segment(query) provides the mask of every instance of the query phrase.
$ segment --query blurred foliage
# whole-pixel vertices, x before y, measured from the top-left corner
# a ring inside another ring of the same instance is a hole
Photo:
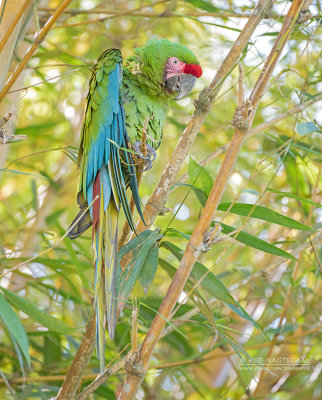
[[[9,154],[1,172],[0,191],[0,265],[2,273],[35,255],[39,257],[1,278],[0,309],[0,368],[7,378],[28,377],[11,385],[18,399],[49,399],[56,395],[62,379],[54,376],[65,374],[74,356],[92,310],[93,273],[90,232],[75,241],[61,238],[77,212],[76,199],[78,172],[74,160],[79,137],[91,68],[102,51],[111,47],[121,48],[124,59],[150,38],[156,36],[184,43],[198,56],[204,71],[191,97],[172,104],[162,143],[153,168],[144,175],[140,189],[141,201],[146,202],[163,171],[194,109],[193,102],[199,92],[212,78],[245,22],[239,15],[249,15],[257,1],[164,1],[154,5],[149,1],[123,1],[75,0],[41,44],[25,70],[24,85],[29,88],[21,91],[14,107],[17,134],[27,134],[28,140],[10,145]],[[138,398],[155,399],[248,399],[258,380],[258,370],[244,367],[243,363],[266,357],[270,340],[277,338],[282,344],[274,347],[273,356],[309,361],[309,370],[284,369],[265,376],[256,396],[269,399],[321,398],[321,350],[316,333],[301,335],[319,326],[321,283],[318,279],[321,271],[321,195],[321,116],[316,102],[300,113],[289,117],[246,140],[222,200],[226,204],[234,202],[259,205],[269,211],[248,217],[249,211],[228,212],[225,205],[218,211],[216,220],[222,224],[216,244],[200,258],[188,283],[177,307],[174,319],[184,319],[175,330],[171,322],[169,333],[158,343],[151,365],[178,362],[172,367],[150,370]],[[155,226],[162,234],[155,236],[137,273],[140,278],[117,325],[115,342],[107,337],[106,361],[115,360],[130,342],[132,298],[136,297],[139,307],[139,341],[148,329],[167,289],[189,237],[194,228],[223,156],[218,157],[201,169],[197,163],[231,139],[233,129],[230,124],[236,105],[237,69],[226,80],[214,105],[193,146],[191,160],[187,159],[179,175],[190,173],[185,183],[173,187],[166,205],[172,210],[156,219]],[[254,127],[316,96],[321,88],[321,67],[317,19],[312,19],[295,29],[256,114]],[[281,26],[279,15],[287,11],[289,2],[274,2],[271,19],[261,22],[243,55],[246,83],[246,95],[250,92]],[[116,374],[95,392],[93,399],[115,399],[125,375]],[[40,7],[35,17],[41,27],[52,13]],[[123,14],[111,16],[90,12],[94,6]],[[98,373],[99,365],[94,353],[86,374]],[[307,226],[284,224],[272,217],[284,216]],[[2,381],[0,385],[0,398],[11,399],[8,388]],[[237,355],[219,358],[222,351],[234,350]],[[184,316],[196,306],[198,312],[189,320]],[[30,28],[24,40],[33,42],[34,33]],[[200,357],[209,353],[215,356],[199,364]],[[239,228],[243,231],[232,237],[225,235]],[[60,1],[50,0],[48,6],[55,9]],[[318,14],[319,4],[313,1],[312,12]],[[194,287],[208,268],[210,273]],[[224,13],[223,17],[214,17],[210,13]],[[140,282],[146,288],[150,285],[146,297]],[[291,341],[286,339],[293,334],[299,336]],[[162,237],[159,252],[156,241]],[[146,272],[150,262],[154,271]],[[261,343],[265,346],[246,350]],[[271,210],[277,213],[264,218]],[[36,380],[48,376],[52,380]],[[189,364],[179,363],[195,359]]]

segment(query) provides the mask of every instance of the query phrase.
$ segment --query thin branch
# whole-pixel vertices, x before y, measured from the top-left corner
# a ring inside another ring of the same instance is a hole
[[[221,11],[220,13],[212,12],[198,11],[190,10],[185,11],[168,11],[164,13],[145,11],[133,11],[130,15],[131,17],[154,18],[163,18],[192,17],[197,18],[201,17],[228,18],[238,18],[245,19],[250,17],[250,15],[245,13],[236,13],[229,11]],[[84,15],[95,14],[104,14],[117,17],[124,15],[122,11],[108,9],[102,8],[94,8],[89,10],[79,9],[71,9],[66,11],[66,14],[77,15],[86,14]],[[56,9],[48,7],[39,7],[37,11],[45,13],[53,12]],[[264,17],[267,19],[278,19],[284,17],[276,14],[270,13]]]
[[[73,72],[75,72],[79,70],[79,68],[77,68],[70,71],[68,71],[62,74],[56,75],[58,76],[52,77],[47,79],[25,87],[13,90],[7,93],[9,94],[25,90],[26,91],[30,88],[35,87],[44,83],[46,83],[50,81],[58,78],[69,74]]]
[[[236,13],[227,11],[227,12],[224,11],[220,13],[206,12],[202,12],[190,10],[184,15],[195,17],[199,17],[208,16],[224,18],[234,18],[232,17],[241,18],[248,18],[250,15],[240,13]],[[85,14],[104,14],[116,16],[122,16],[123,12],[121,11],[102,8],[94,8],[89,10],[79,9],[71,9],[65,12],[68,14],[76,15]],[[132,10],[131,16],[151,18],[166,17],[176,17],[179,15],[175,12],[170,11],[165,14],[153,12],[143,12]],[[38,11],[47,13],[52,12],[56,9],[48,7],[39,7]],[[167,2],[166,0],[161,3]],[[182,15],[183,13],[179,14]],[[151,5],[148,6],[151,7]]]
[[[66,7],[70,4],[72,0],[64,0],[60,5],[55,11],[55,12],[48,20],[41,30],[36,36],[33,43],[30,47],[21,61],[15,70],[10,77],[0,93],[0,103],[8,92],[22,71],[40,44],[44,39],[52,27],[53,25],[64,11]]]
[[[68,147],[70,146],[66,146],[64,147],[60,147],[46,150],[40,151],[34,153],[28,154],[24,156],[17,158],[9,162],[9,163],[6,167],[6,169],[9,169],[12,164],[17,163],[17,162],[27,158],[41,154],[47,153],[52,151],[63,150],[70,148]]]
[[[10,143],[22,141],[27,139],[27,135],[7,135],[3,129],[1,127],[0,129],[0,144],[4,145]]]
[[[87,387],[76,399],[77,400],[84,400],[100,386],[110,377],[116,373],[116,372],[122,368],[124,368],[125,362],[125,357],[119,361],[112,366],[105,369],[103,374],[101,374],[89,385]],[[60,399],[58,396],[56,400],[66,399],[67,400],[74,398],[75,397],[61,397]],[[80,380],[82,377],[82,375],[80,375]],[[77,389],[79,385],[75,388]]]
[[[85,336],[80,345],[75,356],[62,385],[58,393],[56,400],[68,400],[73,399],[77,391],[80,386],[82,379],[83,372],[86,368],[93,352],[95,344],[96,322],[96,317],[95,313],[87,324]]]
[[[12,387],[11,386],[1,368],[0,370],[0,374],[2,378],[1,381],[2,379],[2,381],[6,386],[11,395],[14,399],[15,400],[17,400],[16,394]]]

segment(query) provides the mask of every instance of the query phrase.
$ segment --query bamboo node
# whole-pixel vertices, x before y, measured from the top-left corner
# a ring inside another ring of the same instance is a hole
[[[212,228],[205,234],[204,239],[202,243],[201,250],[202,253],[208,252],[211,249],[212,245],[213,245],[225,239],[225,237],[221,235],[222,227],[218,224],[216,223],[214,227]]]
[[[249,121],[248,116],[245,116],[245,105],[241,106],[237,106],[232,120],[231,123],[233,126],[243,132],[248,132],[249,126]]]
[[[314,16],[309,10],[310,9],[304,9],[302,10],[301,10],[298,18],[296,22],[298,24],[302,24],[315,17]]]
[[[146,374],[146,370],[142,367],[142,362],[139,355],[139,350],[136,350],[138,351],[128,353],[127,359],[126,359],[125,363],[125,367],[124,367],[128,374],[144,378]]]

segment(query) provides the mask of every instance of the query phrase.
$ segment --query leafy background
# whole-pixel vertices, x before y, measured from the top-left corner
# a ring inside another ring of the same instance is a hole
[[[75,0],[40,46],[25,70],[21,88],[14,102],[12,122],[16,134],[28,135],[27,140],[0,147],[11,147],[1,168],[0,195],[0,236],[1,266],[0,315],[2,329],[0,335],[1,398],[11,398],[10,389],[18,399],[49,399],[55,396],[74,356],[92,310],[93,274],[90,232],[74,242],[62,237],[77,212],[76,201],[78,175],[75,160],[91,68],[102,51],[111,47],[121,48],[124,59],[153,36],[163,37],[186,44],[198,57],[204,70],[190,98],[172,104],[162,143],[152,170],[144,174],[140,189],[142,203],[146,202],[163,171],[194,109],[193,100],[213,76],[256,2],[250,1],[209,2],[198,0],[152,3],[148,1],[111,1]],[[318,279],[321,271],[321,207],[321,140],[319,103],[314,103],[303,112],[288,117],[246,140],[215,220],[221,223],[216,244],[203,254],[182,294],[175,316],[155,351],[151,369],[140,391],[140,399],[177,399],[250,398],[258,379],[258,370],[242,368],[251,358],[266,358],[271,339],[280,343],[273,347],[272,356],[308,361],[311,368],[276,371],[265,375],[255,397],[272,399],[321,398],[321,350],[318,339],[321,283]],[[132,304],[136,298],[139,308],[139,341],[147,330],[167,289],[221,164],[222,154],[201,168],[199,162],[229,141],[233,130],[230,124],[236,105],[237,69],[225,81],[220,95],[194,143],[191,158],[187,159],[167,201],[168,212],[156,219],[150,248],[136,247],[137,255],[149,250],[148,257],[137,265],[137,276],[141,274],[118,324],[115,342],[107,337],[106,360],[115,362],[130,343]],[[313,18],[295,29],[256,114],[254,127],[320,94],[321,74],[318,18]],[[250,92],[281,25],[280,13],[285,14],[290,2],[275,2],[271,17],[261,23],[244,53],[243,62],[246,78],[246,95]],[[34,33],[47,19],[60,2],[51,0],[38,5],[24,39],[26,45],[32,43]],[[122,384],[124,376],[117,373],[95,392],[92,398],[114,399]],[[89,365],[84,385],[94,378],[98,370],[98,362],[94,353]],[[111,15],[90,12],[93,7],[108,9],[124,15]],[[34,256],[38,256],[8,274],[9,269]],[[314,1],[310,11],[317,15],[321,6]],[[131,289],[131,284],[124,282],[125,291]],[[230,203],[236,203],[227,214]],[[195,310],[190,319],[186,313]],[[230,234],[240,228],[238,235]],[[152,284],[153,272],[157,268]]]

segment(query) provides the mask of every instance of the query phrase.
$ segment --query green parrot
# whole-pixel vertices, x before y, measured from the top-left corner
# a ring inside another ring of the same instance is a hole
[[[123,68],[121,52],[117,49],[109,49],[102,53],[94,67],[90,81],[84,120],[82,128],[78,159],[78,165],[80,169],[80,180],[77,200],[80,210],[72,224],[68,236],[72,239],[76,238],[92,225],[92,244],[94,255],[95,274],[94,307],[96,314],[97,336],[97,350],[101,372],[104,368],[105,360],[105,323],[107,323],[109,335],[113,339],[116,323],[117,287],[116,280],[117,260],[118,215],[122,207],[131,230],[136,231],[126,191],[129,186],[132,193],[138,213],[143,218],[136,177],[136,170],[130,150],[135,151],[137,156],[145,160],[146,169],[150,168],[155,157],[155,151],[161,143],[163,129],[171,99],[182,99],[193,89],[196,79],[202,75],[202,69],[195,55],[185,45],[173,43],[165,39],[152,39],[144,46],[135,50],[134,55],[128,59]],[[139,151],[143,129],[146,133],[146,156]]]

